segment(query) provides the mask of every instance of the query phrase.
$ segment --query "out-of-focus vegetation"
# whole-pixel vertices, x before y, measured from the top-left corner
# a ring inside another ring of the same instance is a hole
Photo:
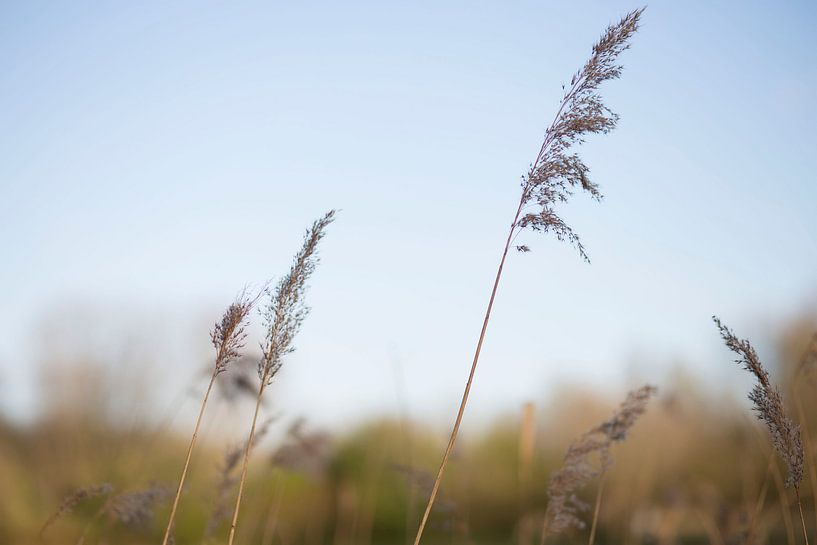
[[[702,378],[680,371],[674,380],[658,385],[661,391],[626,441],[613,449],[614,463],[607,475],[596,543],[744,543],[748,534],[757,543],[800,543],[795,500],[783,487],[785,469],[771,450],[765,430],[725,384],[722,396]],[[48,374],[61,388],[48,387],[47,409],[36,423],[22,428],[0,421],[0,544],[37,544],[39,530],[65,497],[82,487],[110,482],[113,493],[84,499],[48,526],[41,539],[48,544],[101,543],[135,544],[160,542],[169,507],[168,498],[158,494],[151,518],[124,520],[114,507],[121,494],[176,483],[187,440],[170,425],[173,413],[151,422],[134,417],[133,406],[123,408],[106,376],[92,365],[72,366],[70,375]],[[311,427],[279,407],[267,438],[258,443],[251,465],[237,542],[249,544],[305,545],[402,544],[412,540],[445,440],[441,430],[414,421],[376,419],[338,435]],[[569,442],[607,417],[620,399],[610,393],[574,390],[560,392],[545,403],[535,400],[534,420],[524,409],[499,417],[479,434],[464,435],[455,452],[425,539],[431,543],[538,543],[549,475],[558,467]],[[791,327],[778,344],[771,371],[789,405],[790,413],[801,423],[806,450],[806,474],[801,493],[811,536],[817,526],[813,440],[817,439],[817,371],[799,367],[817,325],[814,320],[801,320]],[[235,477],[219,475],[229,446],[206,428],[201,447],[194,457],[174,531],[177,544],[222,543],[229,522],[213,517],[221,481],[229,506],[235,493]],[[576,532],[560,542],[587,543],[587,532]],[[595,484],[582,492],[583,499],[592,504]],[[234,375],[232,395],[241,395],[243,385]],[[715,365],[729,366],[731,357],[727,352]],[[216,406],[231,403],[227,397],[218,396]]]

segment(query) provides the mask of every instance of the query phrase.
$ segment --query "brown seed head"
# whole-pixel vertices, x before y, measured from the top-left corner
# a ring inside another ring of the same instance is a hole
[[[215,324],[211,332],[211,341],[216,350],[215,369],[217,374],[226,370],[228,365],[240,356],[240,351],[244,346],[246,336],[245,327],[249,313],[258,297],[250,298],[245,289],[239,295],[233,303],[228,306],[220,321]]]
[[[108,483],[101,483],[103,484],[94,485],[78,489],[72,493],[64,497],[58,509],[46,522],[40,530],[40,536],[54,522],[59,518],[71,512],[80,503],[88,499],[108,495],[113,491],[112,485]]]
[[[599,200],[601,196],[598,186],[589,179],[589,169],[578,155],[572,152],[571,148],[582,143],[588,134],[604,134],[615,128],[619,117],[606,107],[598,90],[602,82],[620,77],[622,67],[617,62],[620,54],[629,47],[629,40],[638,29],[644,7],[629,13],[616,24],[609,26],[598,42],[593,47],[591,56],[580,71],[574,75],[563,97],[556,117],[546,132],[539,154],[522,182],[523,189],[522,204],[524,209],[537,207],[539,211],[526,213],[518,220],[516,227],[519,231],[528,228],[534,231],[551,232],[561,241],[567,241],[576,247],[583,258],[589,260],[579,238],[554,210],[556,204],[566,202],[577,188],[587,192],[593,198]],[[528,251],[528,246],[517,246],[518,251]]]
[[[136,528],[145,528],[153,518],[153,511],[156,506],[164,501],[170,496],[171,492],[169,488],[163,484],[153,483],[145,489],[122,493],[113,498],[108,509],[109,513],[122,524]]]
[[[719,318],[712,316],[727,347],[739,356],[735,361],[755,376],[758,382],[748,396],[753,403],[757,418],[766,423],[772,437],[773,446],[787,465],[788,471],[786,486],[798,489],[803,477],[804,455],[799,426],[795,425],[786,413],[779,389],[772,385],[768,372],[763,366],[755,350],[748,340],[737,338],[731,330],[721,322]]]
[[[580,515],[590,507],[575,495],[592,480],[602,474],[612,463],[610,449],[614,443],[623,441],[639,416],[645,412],[647,400],[656,393],[657,389],[651,386],[644,386],[630,392],[611,418],[592,429],[580,437],[570,445],[564,459],[563,466],[551,475],[547,492],[549,500],[545,516],[545,536],[563,533],[572,528],[582,529],[586,526]]]
[[[314,271],[318,261],[317,253],[318,244],[325,235],[325,230],[334,220],[336,210],[331,210],[307,229],[302,247],[294,258],[291,269],[288,274],[281,278],[272,293],[271,299],[264,313],[265,323],[267,327],[267,336],[262,359],[259,363],[258,372],[260,378],[270,383],[282,365],[282,357],[294,351],[293,340],[309,311],[304,301],[304,296],[308,280]]]

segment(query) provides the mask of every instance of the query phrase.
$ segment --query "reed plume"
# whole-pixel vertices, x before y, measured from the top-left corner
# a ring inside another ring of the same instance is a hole
[[[246,477],[251,447],[256,431],[256,425],[263,394],[281,368],[284,356],[294,351],[293,341],[309,311],[304,300],[308,280],[313,273],[318,262],[317,247],[324,236],[327,228],[335,219],[336,210],[330,210],[307,230],[302,247],[295,256],[290,270],[278,283],[271,294],[270,301],[263,314],[267,332],[263,350],[263,355],[258,365],[258,374],[260,381],[250,433],[244,451],[241,475],[227,544],[232,545],[234,539]]]
[[[565,202],[578,190],[586,191],[595,200],[602,198],[598,186],[588,178],[589,169],[573,149],[589,135],[609,132],[617,125],[618,117],[604,105],[598,90],[602,82],[620,77],[622,68],[617,62],[620,54],[629,47],[629,40],[638,28],[644,7],[628,13],[616,24],[609,26],[592,49],[591,57],[572,78],[569,86],[564,93],[554,119],[546,130],[543,143],[527,174],[522,178],[520,199],[514,215],[496,274],[471,366],[454,425],[423,515],[416,534],[414,545],[418,545],[435,501],[445,469],[455,444],[476,370],[495,298],[509,250],[517,235],[526,230],[551,233],[560,241],[566,241],[575,246],[583,259],[589,260],[585,249],[577,235],[556,212],[556,206]],[[516,250],[520,252],[531,251],[528,245],[517,245]]]
[[[735,361],[755,376],[758,382],[748,396],[752,402],[757,418],[765,423],[772,437],[772,444],[787,466],[788,471],[786,486],[798,489],[802,480],[804,457],[799,427],[787,415],[779,389],[772,384],[768,373],[762,364],[755,350],[748,340],[738,339],[730,329],[722,323],[720,319],[712,316],[727,347],[739,356]]]
[[[625,400],[614,413],[612,417],[587,432],[572,443],[569,447],[562,467],[552,474],[548,487],[549,500],[544,519],[540,540],[542,545],[548,536],[562,533],[572,528],[584,529],[586,525],[580,515],[591,507],[578,497],[577,493],[596,477],[603,477],[612,462],[611,449],[614,444],[625,440],[628,433],[639,417],[645,412],[647,403],[657,390],[654,386],[647,385],[629,392]],[[600,503],[602,487],[600,482],[598,491],[589,542],[593,542]]]
[[[152,519],[155,506],[165,501],[170,495],[170,488],[158,483],[154,483],[141,490],[129,491],[124,492],[112,498],[107,510],[117,521],[132,528],[145,528]]]
[[[190,463],[194,447],[196,443],[205,409],[216,378],[222,373],[227,370],[229,365],[240,356],[240,352],[244,345],[246,338],[245,328],[249,314],[253,306],[264,292],[264,288],[254,297],[249,297],[245,288],[239,295],[234,302],[230,304],[219,321],[215,323],[210,335],[212,344],[216,353],[209,383],[204,395],[191,439],[188,448],[185,460],[171,509],[162,544],[168,545],[178,506]]]
[[[61,503],[57,510],[45,521],[37,536],[41,538],[48,527],[61,517],[72,512],[77,505],[88,499],[109,495],[113,490],[112,484],[106,483],[80,488],[63,498]]]
[[[106,515],[126,526],[136,529],[145,529],[153,518],[153,511],[156,506],[166,500],[170,494],[170,488],[160,483],[151,483],[146,488],[137,490],[127,490],[108,498],[86,524],[75,545],[83,545],[93,525],[102,517]],[[168,541],[169,544],[175,543],[172,534]],[[111,488],[108,493],[112,492]]]
[[[739,356],[734,361],[755,376],[757,383],[747,397],[752,401],[757,418],[765,423],[770,433],[773,446],[786,465],[788,472],[785,484],[786,488],[794,488],[806,543],[808,539],[802,509],[799,490],[803,477],[804,453],[799,426],[790,419],[784,406],[782,396],[778,388],[771,383],[770,377],[753,347],[748,340],[736,337],[732,330],[725,326],[717,316],[711,317],[718,328],[722,338],[728,348]]]

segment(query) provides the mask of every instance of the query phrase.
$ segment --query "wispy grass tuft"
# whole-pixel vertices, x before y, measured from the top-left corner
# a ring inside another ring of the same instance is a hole
[[[283,357],[294,350],[293,341],[309,311],[304,299],[308,281],[314,271],[319,260],[317,253],[318,245],[325,235],[327,227],[335,220],[336,210],[330,210],[307,230],[302,247],[295,256],[290,271],[280,279],[271,294],[269,302],[263,314],[267,332],[266,341],[263,347],[263,356],[258,365],[258,374],[260,382],[251,428],[244,452],[241,475],[228,541],[229,545],[233,544],[247,471],[251,447],[256,433],[256,425],[262,397],[266,387],[270,385],[281,367]]]
[[[748,340],[737,338],[731,330],[721,322],[719,318],[712,316],[727,347],[740,356],[735,361],[755,376],[758,382],[748,396],[753,403],[757,418],[765,423],[772,437],[772,444],[786,464],[788,471],[786,486],[799,489],[803,476],[804,455],[799,426],[793,423],[785,409],[779,389],[772,384],[768,373],[762,364],[755,350]]]
[[[212,372],[208,386],[204,395],[191,439],[188,448],[185,461],[176,491],[163,540],[163,545],[168,545],[171,538],[171,532],[193,452],[209,397],[216,379],[219,375],[227,370],[229,365],[238,358],[246,340],[245,329],[249,314],[254,305],[266,289],[262,289],[255,297],[250,297],[245,288],[228,307],[219,321],[215,323],[210,335],[211,341],[216,353]]]
[[[61,517],[73,511],[79,504],[88,499],[105,496],[109,495],[113,490],[112,484],[107,483],[80,488],[65,497],[56,512],[51,515],[46,521],[40,530],[38,536],[41,538],[46,530]]]
[[[784,485],[788,488],[794,488],[800,516],[804,538],[807,545],[808,539],[800,494],[800,486],[803,478],[804,452],[799,426],[794,423],[788,415],[779,389],[771,383],[770,377],[749,340],[737,338],[732,330],[725,326],[718,317],[714,316],[712,318],[719,330],[722,338],[728,348],[739,356],[735,361],[755,376],[757,383],[749,394],[757,418],[765,423],[770,433],[773,446],[787,466],[788,474]]]
[[[584,529],[586,524],[580,515],[590,509],[589,505],[575,495],[592,480],[598,477],[603,478],[612,463],[610,450],[614,444],[625,440],[628,433],[639,417],[645,412],[648,401],[658,391],[655,387],[647,385],[630,392],[611,418],[603,422],[580,437],[570,445],[564,459],[563,466],[551,475],[548,490],[549,500],[544,519],[540,541],[543,545],[547,537],[565,532],[571,528]],[[589,543],[593,544],[597,519],[600,506],[603,480],[601,480],[598,490]]]
[[[118,522],[132,528],[145,528],[153,518],[154,508],[166,500],[170,495],[170,489],[165,485],[158,483],[153,483],[143,489],[123,492],[112,499],[107,510]]]

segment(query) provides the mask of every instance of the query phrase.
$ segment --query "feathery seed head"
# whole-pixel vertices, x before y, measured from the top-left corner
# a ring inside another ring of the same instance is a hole
[[[771,384],[769,375],[759,358],[755,350],[748,340],[740,339],[714,315],[713,318],[727,347],[739,356],[735,362],[754,375],[758,382],[748,396],[753,403],[757,418],[766,423],[772,438],[772,442],[775,449],[787,465],[788,471],[786,486],[799,489],[803,476],[804,453],[799,428],[787,415],[779,389]]]
[[[629,40],[638,29],[641,15],[645,8],[640,8],[629,13],[616,24],[609,26],[601,38],[593,47],[591,56],[580,71],[574,75],[563,97],[557,116],[547,130],[539,154],[522,182],[523,189],[522,208],[534,207],[540,210],[524,214],[516,223],[517,230],[530,229],[534,231],[551,232],[561,241],[566,241],[575,246],[584,260],[589,259],[579,238],[554,210],[556,204],[566,202],[577,188],[589,193],[592,198],[599,200],[602,196],[597,185],[589,179],[589,169],[578,155],[569,151],[575,145],[581,144],[588,134],[604,134],[615,128],[619,117],[605,106],[597,89],[603,82],[620,76],[622,68],[617,62],[619,55],[629,47]],[[517,250],[526,251],[528,246],[518,246]]]
[[[144,489],[130,492],[124,492],[114,497],[108,510],[119,522],[130,527],[143,528],[147,526],[152,519],[155,506],[163,502],[170,496],[171,492],[165,485],[154,483]]]
[[[64,497],[58,509],[46,522],[41,529],[39,533],[41,536],[49,526],[62,516],[72,512],[77,505],[85,500],[110,494],[113,490],[112,484],[107,483],[99,484],[81,488]]]
[[[270,301],[265,311],[264,316],[267,333],[262,359],[259,363],[258,370],[259,377],[269,384],[282,365],[282,357],[294,351],[293,340],[309,311],[309,307],[304,303],[304,296],[309,278],[312,274],[318,262],[317,250],[318,244],[325,235],[325,229],[334,221],[336,210],[331,210],[315,222],[306,232],[302,247],[295,256],[290,271],[278,283],[272,292]]]
[[[588,505],[576,496],[577,492],[609,468],[612,462],[610,450],[614,443],[623,441],[639,416],[644,413],[648,399],[658,391],[655,387],[647,385],[630,392],[611,418],[592,429],[577,439],[570,445],[564,458],[563,466],[551,475],[547,492],[549,500],[545,516],[545,531],[547,536],[562,533],[572,528],[582,529],[586,525],[579,515],[588,509]]]
[[[657,393],[657,388],[650,385],[646,385],[638,389],[629,392],[625,400],[611,418],[600,425],[597,430],[605,435],[610,441],[617,442],[624,441],[627,434],[639,416],[645,412],[647,403],[651,397]]]
[[[240,356],[240,351],[244,346],[246,337],[245,326],[250,311],[259,296],[251,299],[244,289],[233,303],[227,308],[220,321],[215,324],[211,332],[211,340],[216,351],[215,370],[217,374],[226,370],[229,364]]]

